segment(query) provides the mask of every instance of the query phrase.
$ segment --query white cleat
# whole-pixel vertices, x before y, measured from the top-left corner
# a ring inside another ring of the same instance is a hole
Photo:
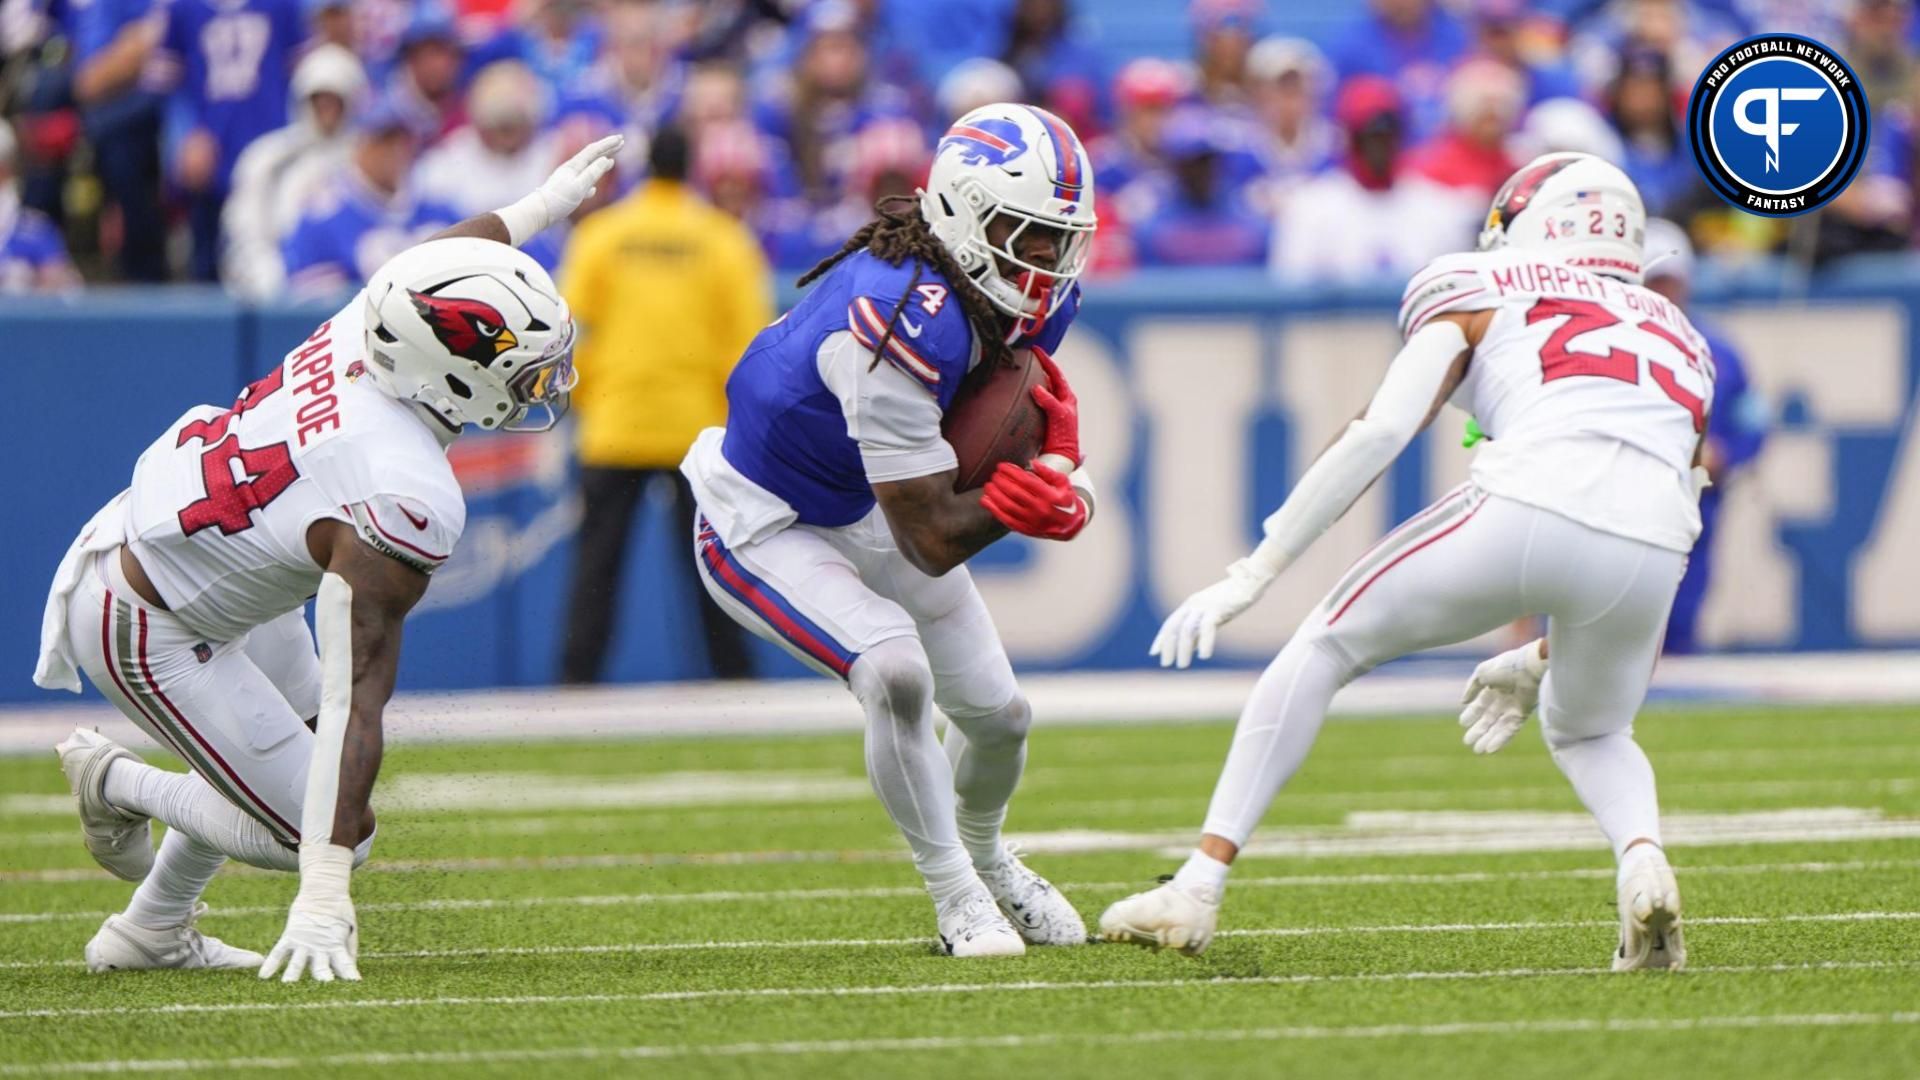
[[[77,729],[55,748],[72,792],[76,798],[86,848],[99,865],[117,877],[131,882],[143,881],[152,868],[153,858],[150,818],[116,808],[104,798],[104,783],[111,763],[123,759],[144,764],[138,756],[92,729]]]
[[[1020,861],[1016,846],[1005,845],[1000,863],[980,875],[999,908],[1026,943],[1034,945],[1079,945],[1087,942],[1086,925],[1077,910],[1055,887]]]
[[[1619,870],[1618,907],[1621,919],[1621,943],[1611,962],[1614,972],[1648,969],[1683,969],[1687,958],[1681,923],[1681,898],[1673,871],[1660,847],[1642,843],[1626,853]]]
[[[197,930],[195,924],[208,908],[204,903],[196,905],[192,915],[181,925],[157,929],[142,927],[119,915],[109,916],[84,950],[88,970],[95,974],[116,971],[162,969],[236,969],[257,970],[266,959],[258,952],[230,946]]]
[[[949,955],[963,958],[1025,955],[1026,947],[1020,935],[1001,912],[993,897],[984,886],[969,889],[953,899],[935,906],[941,942]]]
[[[1158,950],[1172,947],[1190,956],[1199,956],[1208,947],[1216,929],[1220,900],[1219,892],[1202,886],[1182,886],[1168,879],[1156,889],[1130,896],[1111,905],[1100,918],[1100,934],[1106,941],[1131,943]]]

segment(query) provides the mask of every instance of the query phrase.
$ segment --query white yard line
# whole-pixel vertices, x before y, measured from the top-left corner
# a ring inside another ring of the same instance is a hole
[[[467,1065],[533,1062],[784,1056],[888,1052],[893,1053],[1094,1045],[1143,1045],[1190,1042],[1271,1042],[1347,1039],[1358,1040],[1547,1034],[1668,1032],[1725,1029],[1906,1026],[1920,1023],[1920,1012],[1720,1015],[1703,1017],[1517,1020],[1354,1026],[1305,1026],[1221,1029],[1196,1028],[1107,1032],[1052,1032],[980,1036],[945,1036],[736,1043],[713,1045],[652,1045],[451,1051],[362,1052],[304,1057],[250,1057],[182,1059],[115,1059],[29,1065],[0,1065],[0,1075],[56,1075],[141,1072],[201,1072],[219,1069],[269,1070],[423,1065]]]
[[[1277,826],[1256,837],[1242,853],[1245,858],[1398,855],[1445,855],[1605,849],[1604,840],[1586,815],[1569,812],[1517,810],[1382,810],[1350,812],[1339,826]],[[1920,817],[1890,817],[1877,809],[1840,806],[1737,812],[1679,812],[1663,816],[1664,839],[1676,848],[1740,844],[1920,838]],[[375,859],[360,873],[381,873],[593,869],[690,865],[744,865],[902,861],[908,856],[903,847],[890,849],[665,853],[628,852],[618,853],[399,860]],[[1171,859],[1185,857],[1194,838],[1190,828],[1147,831],[1080,829],[1015,834],[1009,837],[1031,852],[1046,855],[1123,851],[1152,852]],[[51,882],[95,882],[103,879],[95,868],[0,871],[0,881]]]
[[[801,889],[723,890],[497,898],[441,898],[424,900],[358,903],[356,909],[362,912],[463,911],[564,907],[605,907],[684,903],[708,904],[863,899],[920,898],[926,893],[919,885]],[[1373,873],[1250,877],[1233,879],[1234,889],[1480,884],[1504,881],[1614,879],[1615,870],[1603,866],[1552,870],[1432,873]],[[1827,874],[1920,869],[1920,860],[1682,865],[1679,869],[1683,879],[1706,875]],[[0,913],[0,925],[97,920],[118,912],[103,909]],[[1123,881],[1059,882],[1056,886],[1066,892],[1119,891],[1143,888],[1145,879]],[[285,914],[285,905],[217,906],[210,913],[216,917],[247,917]]]
[[[411,950],[361,953],[363,959],[444,959],[523,956],[630,954],[724,950],[839,949],[931,946],[931,937],[849,938],[683,942],[655,942]],[[1437,934],[1607,928],[1618,927],[1615,920],[1548,920],[1503,922],[1300,926],[1222,930],[1216,937],[1318,937],[1352,935]],[[1757,916],[1715,916],[1687,919],[1689,927],[1920,921],[1920,911],[1858,911]],[[84,962],[76,960],[0,961],[0,969],[42,969],[79,966]]]
[[[1197,978],[1070,981],[1034,981],[840,987],[760,987],[646,992],[378,999],[193,1003],[146,1006],[31,1009],[0,1011],[0,1020],[65,1019],[99,1016],[167,1015],[173,1016],[442,1007],[523,1007],[773,998],[845,998],[961,995],[986,993],[1162,989],[1227,989],[1256,986],[1608,977],[1613,973],[1591,966],[1575,968],[1531,968]],[[1688,973],[1739,975],[1920,968],[1920,961],[1834,961],[1806,964],[1695,966]]]

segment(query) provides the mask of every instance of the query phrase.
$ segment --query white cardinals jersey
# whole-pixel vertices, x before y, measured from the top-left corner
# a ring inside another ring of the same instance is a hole
[[[1452,402],[1471,412],[1491,440],[1473,460],[1472,478],[1483,490],[1561,514],[1597,529],[1682,552],[1689,551],[1701,528],[1691,466],[1712,400],[1714,369],[1707,343],[1674,304],[1650,290],[1560,264],[1521,249],[1443,256],[1414,276],[1403,297],[1399,328],[1409,337],[1439,313],[1495,311]]]
[[[364,373],[364,296],[358,296],[318,329],[270,374],[246,388],[230,409],[202,405],[187,412],[140,456],[127,497],[124,537],[161,596],[181,620],[213,641],[229,641],[298,606],[315,594],[323,574],[306,547],[307,528],[324,517],[350,522],[369,545],[426,573],[448,558],[465,525],[465,503],[440,439],[411,407],[381,392]]]

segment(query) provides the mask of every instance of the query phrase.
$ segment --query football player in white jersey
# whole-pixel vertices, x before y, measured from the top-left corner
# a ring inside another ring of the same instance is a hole
[[[387,262],[360,293],[227,408],[193,407],[139,456],[129,486],[88,522],[60,565],[46,607],[36,683],[78,692],[80,672],[144,732],[192,766],[187,774],[156,769],[92,730],[78,730],[57,749],[78,805],[87,849],[108,872],[138,884],[128,909],[107,919],[84,951],[91,972],[151,968],[256,968],[262,976],[356,979],[357,929],[348,888],[350,871],[367,857],[375,826],[368,799],[381,757],[381,713],[394,684],[403,621],[461,535],[466,507],[444,451],[469,423],[490,430],[545,430],[563,413],[572,384],[573,319],[550,278],[518,245],[575,210],[609,168],[622,140],[616,135],[586,148],[522,201],[455,226]],[[227,945],[196,930],[202,890],[225,859],[301,873],[284,934],[269,956]],[[156,857],[150,837],[152,818],[169,826]],[[315,597],[316,636],[301,611]]]
[[[1476,253],[1441,257],[1412,278],[1399,313],[1405,341],[1368,408],[1311,467],[1266,525],[1261,545],[1171,614],[1151,648],[1167,666],[1210,656],[1218,628],[1241,613],[1372,483],[1448,400],[1469,410],[1492,440],[1474,459],[1470,481],[1399,527],[1358,559],[1265,671],[1243,711],[1195,853],[1165,885],[1112,904],[1100,921],[1106,939],[1200,953],[1210,943],[1230,865],[1281,787],[1303,762],[1337,689],[1386,660],[1477,636],[1522,616],[1548,616],[1547,638],[1483,664],[1469,688],[1468,743],[1483,753],[1505,744],[1537,701],[1552,756],[1615,849],[1621,936],[1615,970],[1683,965],[1679,894],[1662,845],[1653,771],[1631,731],[1660,646],[1665,620],[1699,526],[1696,467],[1715,375],[1705,343],[1678,308],[1640,284],[1645,216],[1639,192],[1620,170],[1588,154],[1542,156],[1516,172],[1495,197]]]

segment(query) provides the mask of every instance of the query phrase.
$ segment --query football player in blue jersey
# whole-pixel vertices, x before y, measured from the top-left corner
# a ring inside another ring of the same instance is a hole
[[[1095,222],[1093,180],[1081,142],[1064,122],[1037,107],[997,103],[965,115],[943,136],[920,200],[891,200],[836,253],[799,279],[820,284],[750,344],[728,382],[729,423],[701,433],[682,466],[698,498],[694,553],[707,590],[733,618],[821,673],[844,680],[865,712],[867,773],[932,893],[942,944],[954,956],[1018,955],[1033,944],[1080,944],[1086,929],[1073,906],[1002,843],[1001,824],[1023,768],[1030,709],[964,562],[1009,531],[1056,541],[1076,537],[1093,512],[1093,490],[1078,453],[1077,402],[1050,358],[1074,316]],[[969,371],[1030,347],[1050,378],[1033,395],[1049,420],[1043,453],[1030,469],[1002,463],[982,491],[956,492],[957,455],[941,434],[941,422]],[[950,719],[943,747],[933,731],[935,706]]]

